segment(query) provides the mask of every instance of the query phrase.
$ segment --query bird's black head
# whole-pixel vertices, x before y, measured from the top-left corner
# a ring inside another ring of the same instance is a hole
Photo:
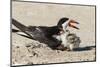
[[[58,22],[57,26],[62,28],[62,24],[70,19],[65,17],[64,17],[62,18],[58,21]]]
[[[63,30],[61,31],[66,31],[67,26],[68,27],[71,27],[76,29],[80,29],[74,25],[72,24],[79,24],[79,23],[72,19],[71,19],[64,17],[59,20],[57,25],[59,29]]]

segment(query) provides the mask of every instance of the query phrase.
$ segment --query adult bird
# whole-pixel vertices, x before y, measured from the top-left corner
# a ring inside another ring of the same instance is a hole
[[[71,24],[76,23],[77,24],[79,23],[71,19],[64,17],[62,18],[59,20],[57,25],[55,26],[48,27],[46,26],[26,26],[22,24],[18,21],[14,19],[12,19],[12,24],[18,28],[19,28],[19,30],[23,32],[29,36],[31,38],[37,40],[41,42],[43,42],[47,44],[48,44],[49,47],[53,49],[57,49],[55,48],[57,47],[62,44],[60,43],[62,42],[59,38],[62,33],[66,32],[66,29],[68,26],[76,29],[80,29],[79,28]]]

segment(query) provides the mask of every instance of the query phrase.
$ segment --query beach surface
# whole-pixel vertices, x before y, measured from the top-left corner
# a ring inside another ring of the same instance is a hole
[[[43,64],[58,63],[62,63],[67,62],[65,63],[74,62],[92,61],[95,61],[96,56],[95,53],[96,53],[95,49],[96,44],[95,43],[95,7],[93,6],[86,6],[72,5],[54,4],[39,3],[29,2],[19,2],[13,1],[12,4],[12,17],[17,20],[21,23],[27,26],[31,25],[36,26],[52,26],[56,25],[60,18],[65,17],[67,17],[76,20],[80,23],[78,26],[80,29],[81,30],[77,30],[70,28],[68,28],[71,32],[76,34],[76,35],[80,37],[81,41],[82,41],[79,48],[80,48],[80,50],[72,51],[68,51],[54,50],[50,49],[47,45],[38,41],[34,40],[24,37],[12,32],[12,65],[22,65],[39,64]],[[13,30],[14,29],[18,29],[16,27],[12,25]]]

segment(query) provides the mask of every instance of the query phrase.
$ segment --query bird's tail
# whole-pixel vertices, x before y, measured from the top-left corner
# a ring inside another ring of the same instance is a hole
[[[30,34],[28,27],[22,24],[18,21],[14,19],[12,19],[12,24],[22,31],[23,32],[31,37],[32,37]]]

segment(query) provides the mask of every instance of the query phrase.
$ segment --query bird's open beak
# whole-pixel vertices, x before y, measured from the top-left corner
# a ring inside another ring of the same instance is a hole
[[[75,28],[76,29],[80,29],[74,25],[76,24],[80,24],[79,23],[73,20],[70,20],[69,23],[69,27]]]

